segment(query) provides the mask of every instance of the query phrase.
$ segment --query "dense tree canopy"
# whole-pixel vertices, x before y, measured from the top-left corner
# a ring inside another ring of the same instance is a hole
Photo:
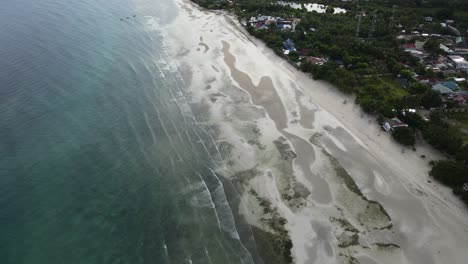
[[[405,127],[400,127],[402,128],[396,128],[392,133],[393,138],[400,143],[404,145],[410,146],[415,144],[415,134],[413,129]]]

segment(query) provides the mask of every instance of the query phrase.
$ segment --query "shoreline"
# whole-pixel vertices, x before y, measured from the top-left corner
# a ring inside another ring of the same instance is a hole
[[[354,134],[361,134],[360,139],[366,138],[374,142],[380,135],[385,135],[386,141],[392,142],[388,145],[393,145],[398,148],[405,152],[413,152],[412,147],[402,145],[391,138],[390,134],[385,132],[381,128],[376,122],[376,117],[363,111],[358,105],[354,103],[355,99],[355,95],[349,95],[342,92],[332,84],[326,81],[320,80],[315,80],[309,75],[299,70],[284,59],[276,54],[261,41],[248,33],[243,26],[237,23],[235,14],[227,13],[232,22],[236,24],[236,28],[244,34],[251,42],[265,53],[272,61],[277,62],[279,66],[283,67],[285,71],[291,73],[293,77],[297,78],[301,84],[308,81],[303,79],[309,79],[322,84],[322,86],[326,86],[327,90],[321,90],[321,94],[332,94],[338,99],[332,104],[323,104],[332,101],[328,100],[323,101],[319,100],[314,101],[315,104],[326,110],[342,123],[344,124],[347,129],[356,127],[352,122],[357,120],[350,121],[345,114],[345,110],[350,110],[359,114],[361,119],[367,119],[368,125],[372,128],[372,132],[366,133],[362,130],[358,129],[351,129]],[[411,163],[419,160],[418,164],[426,163],[422,166],[430,169],[429,162],[433,160],[444,160],[448,158],[445,155],[428,144],[424,140],[420,139],[416,143],[415,147],[417,155],[426,155],[426,158],[412,159]],[[465,210],[467,209],[457,196],[452,195],[452,189],[437,182],[431,186],[437,185],[436,191],[441,188],[440,195],[444,195],[443,199],[454,198],[451,202],[455,203],[458,209]],[[343,100],[348,101],[348,106],[352,106],[347,109],[346,105],[342,104]],[[428,173],[426,173],[427,179],[435,182],[435,179],[430,178]],[[362,144],[367,145],[365,141],[361,141]],[[336,108],[341,108],[339,113]],[[309,91],[309,95],[312,95],[312,91]]]
[[[173,54],[181,54],[180,63],[191,67],[193,73],[191,87],[193,101],[209,108],[213,122],[219,126],[222,141],[232,147],[225,170],[226,177],[239,177],[239,172],[255,168],[255,173],[247,177],[237,178],[246,191],[241,194],[240,212],[252,226],[275,233],[262,223],[262,219],[270,219],[271,215],[262,213],[262,208],[248,190],[252,190],[271,204],[286,221],[285,226],[293,245],[291,253],[296,263],[308,263],[314,259],[319,263],[358,260],[371,262],[377,258],[381,263],[391,263],[396,259],[401,263],[455,263],[467,257],[466,253],[457,251],[456,246],[468,245],[468,241],[460,230],[468,230],[465,211],[460,210],[461,202],[446,188],[427,183],[428,160],[439,158],[438,154],[425,145],[420,145],[415,152],[408,149],[404,153],[389,135],[382,136],[374,118],[362,112],[359,106],[351,103],[343,104],[343,99],[353,103],[352,97],[343,94],[329,84],[311,79],[278,56],[257,39],[251,37],[232,15],[222,11],[211,12],[198,9],[191,2],[177,1],[181,12],[167,32],[173,39]],[[229,51],[236,60],[232,63],[226,62],[222,52],[229,43]],[[320,192],[329,187],[330,199]],[[185,33],[182,28],[190,25],[194,30]],[[234,67],[243,78],[232,76]],[[386,212],[381,212],[372,202],[378,203]],[[217,94],[223,94],[215,100],[209,100]],[[427,156],[426,161],[419,158],[422,153]],[[391,228],[385,215],[391,217]]]

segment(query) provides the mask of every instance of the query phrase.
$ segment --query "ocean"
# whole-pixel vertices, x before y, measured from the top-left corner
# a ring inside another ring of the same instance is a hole
[[[245,263],[262,262],[256,256],[254,243],[249,242],[249,228],[240,222],[235,212],[236,190],[217,170],[223,165],[222,151],[216,143],[217,128],[203,123],[209,118],[203,107],[192,104],[185,89],[190,81],[190,69],[177,67],[165,50],[164,36],[159,29],[172,21],[178,12],[173,0],[93,0],[71,1],[47,0],[4,0],[0,9],[0,264],[43,263],[97,263]]]

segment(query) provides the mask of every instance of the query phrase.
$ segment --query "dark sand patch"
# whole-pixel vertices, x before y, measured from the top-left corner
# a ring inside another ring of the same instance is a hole
[[[361,225],[367,229],[368,231],[389,229],[393,228],[392,220],[390,216],[380,203],[370,200],[362,193],[357,185],[351,176],[341,165],[336,158],[335,158],[323,149],[322,150],[323,152],[330,160],[335,169],[336,175],[340,180],[343,185],[359,199],[367,206],[362,210],[356,211],[357,215],[357,219]],[[351,206],[351,208],[347,208],[350,210],[355,206]],[[347,202],[352,202],[350,201],[344,201]]]
[[[258,249],[261,256],[265,263],[292,263],[293,259],[291,253],[292,244],[288,232],[285,227],[288,221],[280,215],[277,208],[273,207],[270,201],[260,196],[252,189],[248,192],[254,196],[259,204],[263,209],[263,214],[260,219],[261,223],[267,226],[272,232],[265,231],[252,225],[252,228],[255,241],[256,239]]]
[[[294,161],[295,164],[299,166],[304,174],[304,177],[312,184],[313,188],[311,195],[312,199],[317,202],[324,204],[328,203],[332,201],[332,197],[329,185],[326,180],[325,180],[317,174],[313,173],[310,167],[315,160],[315,152],[313,148],[310,143],[301,138],[294,135],[288,133],[284,131],[283,133],[288,139],[292,144],[297,155],[297,157]]]
[[[315,111],[307,108],[302,104],[300,98],[305,95],[300,90],[296,88],[294,84],[290,83],[295,89],[295,98],[300,110],[300,123],[302,127],[310,129],[313,129],[313,123],[315,116]]]
[[[286,203],[291,210],[295,211],[304,207],[307,203],[307,199],[311,192],[301,183],[297,181],[293,170],[292,163],[295,158],[297,158],[297,155],[291,147],[288,142],[286,138],[281,137],[273,142],[274,143],[280,155],[282,161],[276,164],[277,169],[282,172],[282,177],[276,177],[277,185],[281,195],[282,200]]]
[[[287,127],[287,120],[286,111],[279,96],[274,88],[273,83],[271,78],[267,76],[262,77],[258,85],[259,86],[254,85],[251,78],[248,74],[237,69],[235,65],[236,61],[236,57],[229,52],[230,46],[228,42],[222,41],[223,46],[222,50],[224,55],[224,60],[230,69],[232,78],[239,84],[241,88],[248,92],[251,97],[254,104],[264,108],[269,116],[275,123],[278,130],[282,130]]]

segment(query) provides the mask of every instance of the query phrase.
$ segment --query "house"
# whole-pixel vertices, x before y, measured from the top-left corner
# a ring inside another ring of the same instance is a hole
[[[444,95],[445,95],[453,93],[453,91],[449,88],[445,86],[440,83],[438,83],[432,86],[432,90],[436,91]]]
[[[397,128],[402,127],[407,127],[409,126],[397,118],[396,117],[391,119],[386,119],[382,127],[385,131],[392,131]]]
[[[417,77],[416,79],[421,83],[432,85],[433,85],[441,81],[440,79],[427,77]]]
[[[433,17],[429,16],[427,16],[424,18],[425,22],[433,22]]]
[[[307,56],[314,50],[310,48],[303,48],[299,50],[299,52],[301,56]]]
[[[460,31],[456,28],[450,25],[447,25],[447,26],[451,31],[454,35],[459,36],[460,36]]]
[[[456,82],[465,82],[466,80],[466,78],[458,77],[452,77],[452,79]]]
[[[439,48],[445,52],[450,53],[448,52],[453,52],[453,50],[452,50],[445,45],[441,43],[439,46]]]
[[[459,93],[452,95],[450,98],[460,106],[463,107],[467,105],[468,95],[468,94],[464,94]]]
[[[468,71],[468,61],[466,61],[463,57],[455,55],[449,55],[448,57],[451,59],[455,66],[455,67],[457,70]]]
[[[405,52],[409,52],[412,56],[421,58],[424,57],[424,53],[422,51],[407,49],[409,50],[405,50]]]
[[[292,25],[288,24],[282,24],[278,23],[277,26],[278,29],[285,30],[292,30]]]
[[[322,65],[327,62],[326,61],[326,60],[322,58],[309,56],[310,57],[306,57],[306,61],[307,61],[313,64],[318,65]]]
[[[416,49],[416,47],[415,43],[405,43],[407,44],[403,44],[403,48],[406,50],[412,50]]]
[[[296,50],[295,47],[294,43],[289,37],[283,44],[283,48],[286,50],[292,51]]]
[[[453,81],[443,81],[445,82],[440,82],[440,84],[452,90],[453,91],[459,88],[457,83]]]
[[[427,41],[415,41],[415,46],[416,50],[420,50],[420,51],[424,50],[424,46],[426,42]]]

